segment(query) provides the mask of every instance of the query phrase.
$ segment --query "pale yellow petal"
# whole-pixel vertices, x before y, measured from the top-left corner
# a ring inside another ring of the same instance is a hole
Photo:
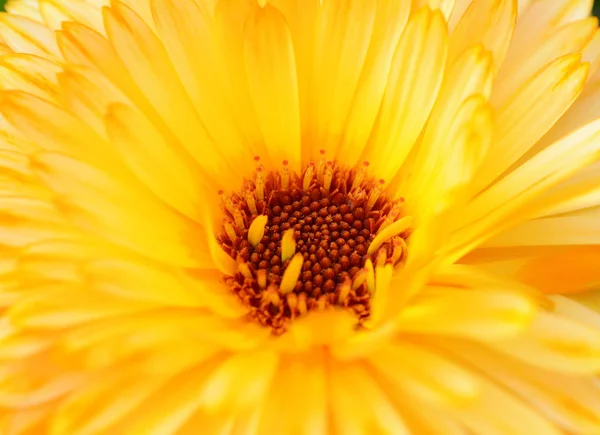
[[[562,431],[544,416],[530,405],[530,398],[520,399],[511,392],[507,391],[488,379],[481,377],[481,395],[479,400],[475,402],[473,407],[467,410],[460,410],[455,413],[455,418],[463,423],[471,432],[492,435],[504,435],[508,434],[517,435],[545,434],[550,435],[562,435]]]
[[[497,108],[497,115],[495,125],[494,141],[481,168],[476,186],[483,188],[507,170],[533,146],[552,126],[569,107],[580,93],[585,83],[588,71],[588,65],[580,63],[580,54],[574,54],[557,59],[533,77],[522,87],[503,105]]]
[[[573,131],[600,117],[600,82],[597,77],[593,77],[588,76],[588,82],[577,99],[574,102],[569,109],[556,123],[530,152],[530,154],[536,152]],[[594,73],[590,68],[590,74]]]
[[[547,217],[565,214],[574,214],[586,210],[590,210],[600,205],[600,186],[598,183],[597,177],[600,170],[600,161],[586,167],[579,171],[571,177],[535,201],[536,217]]]
[[[510,390],[515,394],[533,405],[539,413],[572,433],[593,433],[600,422],[600,391],[592,378],[576,378],[563,375],[537,367],[527,365],[477,344],[458,342],[445,342],[439,341],[438,345],[454,355],[461,362],[473,364],[482,373]]]
[[[13,50],[16,52],[32,54],[52,60],[57,60],[61,57],[52,31],[42,24],[24,16],[1,13],[0,16],[0,39]]]
[[[3,55],[0,59],[0,73],[2,77],[2,81],[0,87],[5,90],[21,90],[39,97],[53,102],[57,100],[58,89],[57,88],[57,75],[61,70],[61,66],[52,61],[37,56],[18,54]]]
[[[110,0],[102,0],[98,2],[93,2],[86,0],[70,0],[66,2],[59,0],[39,0],[39,9],[42,17],[47,26],[53,30],[57,30],[61,28],[64,21],[76,21],[86,25],[102,33],[104,29],[102,20],[101,7],[109,4]]]
[[[558,29],[541,45],[535,47],[535,51],[518,63],[518,68],[511,68],[507,66],[500,73],[494,85],[491,101],[494,106],[501,107],[533,76],[552,62],[561,57],[574,54],[580,54],[585,47],[591,40],[597,29],[597,18],[589,18],[584,20],[571,23]]]
[[[470,202],[461,212],[461,227],[454,233],[452,244],[464,253],[483,241],[511,226],[511,219],[517,219],[515,212],[526,210],[528,202],[542,194],[597,158],[600,148],[598,137],[600,133],[600,121],[596,121],[575,132],[542,151]]]
[[[11,14],[17,15],[21,15],[27,17],[36,21],[42,22],[43,20],[40,14],[38,1],[20,0],[8,0],[5,6],[5,10]]]
[[[509,50],[502,69],[507,72],[519,70],[520,64],[535,55],[541,44],[551,38],[561,26],[573,21],[589,18],[593,0],[554,0],[550,2],[542,0],[533,0],[529,6],[523,10],[520,6],[519,18]],[[501,70],[500,74],[505,73]]]
[[[496,342],[492,345],[495,350],[536,366],[547,368],[565,374],[575,375],[596,374],[600,369],[600,326],[586,324],[577,319],[570,319],[558,314],[542,312],[538,314],[526,333],[520,336]]]
[[[528,221],[501,233],[497,236],[484,243],[482,247],[487,248],[520,246],[544,246],[567,245],[593,245],[600,244],[600,230],[597,217],[588,217],[562,216]]]
[[[466,10],[453,30],[450,38],[449,61],[454,61],[464,50],[473,45],[481,44],[492,53],[495,72],[499,69],[503,61],[509,46],[517,17],[516,3],[512,0],[474,0]]]
[[[448,22],[450,33],[452,33],[464,15],[466,11],[471,4],[473,0],[455,0],[455,3],[451,13],[448,19]]]

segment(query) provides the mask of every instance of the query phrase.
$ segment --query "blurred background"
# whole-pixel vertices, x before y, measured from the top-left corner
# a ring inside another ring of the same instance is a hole
[[[595,0],[594,3],[594,11],[593,11],[595,15],[600,16],[600,0]],[[0,10],[4,10],[4,6],[6,2],[7,4],[7,0],[0,0]],[[548,0],[551,1],[553,0]],[[69,0],[65,0],[67,1]]]
[[[600,16],[600,0],[595,0],[594,5],[594,13],[596,16]],[[3,10],[4,6],[7,1],[8,0],[0,0],[0,10]],[[554,0],[550,0],[548,1],[552,1]],[[67,1],[69,0],[64,0]]]

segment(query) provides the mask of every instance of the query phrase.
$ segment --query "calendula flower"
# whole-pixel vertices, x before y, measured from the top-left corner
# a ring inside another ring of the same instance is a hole
[[[13,435],[180,434],[600,434],[600,297],[600,165],[600,37],[587,0],[12,0],[0,18],[0,254],[0,433]]]

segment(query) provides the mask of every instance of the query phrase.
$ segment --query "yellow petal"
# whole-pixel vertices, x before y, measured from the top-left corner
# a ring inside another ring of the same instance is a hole
[[[370,357],[368,362],[386,378],[390,390],[398,388],[406,395],[419,401],[421,406],[436,406],[460,408],[477,399],[479,390],[479,381],[467,370],[427,348],[416,345],[409,342],[403,343],[388,343]]]
[[[120,303],[117,299],[93,293],[81,285],[56,285],[53,287],[38,287],[44,290],[44,295],[26,298],[10,308],[7,315],[11,322],[21,328],[38,328],[59,330],[66,327],[70,327],[92,321],[123,316],[128,316],[151,309],[152,305],[141,303]]]
[[[317,36],[316,26],[321,5],[321,0],[269,0],[269,3],[276,7],[284,16],[292,38],[297,72],[300,112],[303,140],[306,141],[309,137],[312,119],[311,114],[314,108],[314,104],[311,98],[315,62],[314,55],[316,47],[315,40]],[[312,157],[310,146],[303,142],[302,157],[302,163],[307,164]]]
[[[53,367],[46,368],[38,366],[35,374],[30,373],[23,379],[25,373],[34,368],[29,360],[23,360],[17,370],[3,363],[3,376],[0,382],[0,404],[6,409],[33,408],[58,399],[81,385],[81,375],[71,372],[59,372]],[[47,358],[41,358],[37,360],[38,364],[48,364]]]
[[[12,196],[0,197],[0,220],[3,224],[0,228],[0,237],[4,246],[9,246],[22,247],[48,238],[65,237],[73,236],[74,230],[65,226],[63,221],[55,208],[45,200],[33,199],[24,197]]]
[[[116,150],[122,153],[127,164],[138,177],[146,185],[161,199],[195,221],[201,221],[201,214],[199,210],[204,203],[201,189],[207,187],[205,182],[200,175],[200,168],[195,164],[186,151],[177,146],[177,143],[162,136],[152,123],[136,110],[127,106],[119,104],[109,106],[106,121],[106,128]]]
[[[402,53],[401,49],[397,48],[398,41],[404,30],[409,16],[410,8],[410,1],[380,0],[378,3],[372,37],[354,99],[338,153],[338,158],[343,162],[353,166],[361,153],[368,150],[367,144],[372,130],[378,115],[386,89],[392,85],[388,81],[388,77],[397,78],[400,74],[396,67],[392,70],[392,63],[395,52]],[[411,43],[405,49],[416,50]],[[435,44],[430,44],[428,50],[435,50]],[[397,82],[403,83],[404,77]],[[412,107],[419,107],[418,104]],[[424,54],[424,49],[420,54]]]
[[[370,162],[374,175],[389,181],[394,177],[420,134],[435,102],[444,72],[447,43],[446,25],[441,15],[425,8],[412,16],[399,42],[395,52],[380,110],[372,133],[362,158]]]
[[[434,169],[429,177],[428,185],[424,186],[415,208],[415,212],[422,217],[427,215],[434,216],[438,211],[454,208],[460,208],[468,193],[471,183],[475,179],[479,169],[490,147],[493,129],[493,116],[491,108],[486,102],[484,97],[477,95],[468,99],[458,110],[454,120],[447,131],[446,144],[438,144],[444,149],[440,152],[441,156],[438,160],[438,166]]]
[[[16,360],[28,358],[47,350],[52,344],[52,339],[47,335],[37,332],[17,332],[14,327],[8,325],[10,324],[6,321],[1,325],[0,357],[6,360]]]
[[[174,433],[196,412],[200,409],[202,396],[197,392],[202,388],[211,372],[221,364],[223,357],[217,356],[211,360],[173,375],[171,379],[149,396],[131,412],[117,422],[113,430],[121,430],[125,433],[143,433],[149,435],[161,435],[169,433]]]
[[[257,0],[217,0],[213,10],[208,12],[210,20],[214,20],[211,38],[215,44],[215,49],[219,54],[216,73],[224,82],[222,91],[216,94],[217,101],[225,96],[228,100],[229,106],[225,115],[233,116],[236,122],[240,127],[247,142],[240,149],[230,153],[231,157],[242,156],[245,160],[239,160],[240,165],[247,165],[249,161],[247,155],[251,158],[256,155],[268,154],[266,148],[260,145],[263,141],[260,126],[252,104],[252,100],[245,71],[244,48],[244,25],[254,7],[256,7]],[[193,47],[191,56],[196,56],[196,51]]]
[[[590,78],[597,72],[600,65],[600,31],[596,28],[593,36],[589,42],[585,46],[582,51],[582,60],[590,64]]]
[[[119,421],[122,417],[138,406],[165,381],[161,378],[145,379],[141,382],[134,377],[131,369],[127,370],[112,370],[87,383],[85,387],[74,392],[64,401],[58,407],[51,431],[52,435],[76,432],[81,435],[93,435],[108,428]],[[121,394],[114,396],[115,389],[119,390]]]
[[[444,17],[446,21],[451,14],[455,4],[455,0],[412,0],[413,4],[413,10],[418,10],[423,7],[426,6],[433,10],[440,10]]]
[[[232,412],[260,402],[267,392],[278,365],[279,356],[274,352],[268,350],[248,353],[240,353],[232,356],[223,363],[210,375],[205,384],[198,392],[201,399],[201,403],[208,411],[224,410]]]
[[[336,404],[331,407],[333,424],[338,434],[349,435],[364,435],[385,432],[406,435],[411,433],[402,418],[398,409],[390,402],[388,398],[366,369],[357,364],[336,364],[332,367],[330,385],[331,403]]]
[[[136,12],[139,16],[151,30],[155,31],[155,22],[152,8],[152,4],[153,0],[117,0],[128,8]],[[91,0],[100,3],[107,0]],[[203,0],[206,2],[210,2],[214,3],[215,0]]]
[[[0,110],[9,121],[28,139],[37,144],[39,148],[59,152],[82,159],[99,167],[109,168],[116,173],[118,166],[115,162],[114,153],[106,146],[106,142],[87,125],[72,113],[59,106],[35,96],[19,91],[6,91],[1,94],[2,103]]]
[[[84,272],[93,288],[107,293],[135,301],[146,301],[164,306],[178,306],[199,307],[204,306],[202,292],[187,285],[187,281],[178,277],[175,272],[161,269],[145,264],[122,260],[98,259],[87,264]]]
[[[58,154],[47,153],[36,156],[34,164],[37,172],[43,179],[59,196],[58,202],[61,209],[75,225],[99,236],[125,246],[149,257],[172,264],[188,267],[210,268],[212,264],[205,245],[199,244],[200,248],[187,245],[186,241],[191,236],[193,240],[202,240],[202,228],[185,219],[133,185],[124,184],[115,177],[110,177],[104,172],[80,162]],[[133,209],[130,204],[136,205]]]
[[[267,329],[243,321],[226,319],[216,315],[208,314],[202,310],[181,308],[159,309],[154,306],[149,310],[129,314],[118,319],[107,317],[82,325],[66,334],[61,343],[71,353],[79,355],[87,367],[93,370],[103,367],[109,367],[142,353],[159,358],[156,349],[171,345],[186,348],[192,343],[198,344],[194,348],[196,354],[191,356],[199,362],[229,348],[234,352],[253,350],[264,344],[269,335],[261,332]],[[163,367],[162,374],[169,374],[169,367]],[[157,373],[161,371],[159,366],[152,369]],[[189,355],[178,361],[183,362],[188,359]],[[175,357],[171,362],[178,362]],[[130,340],[133,335],[136,340]],[[179,355],[184,353],[183,348]]]
[[[68,64],[58,76],[63,104],[95,131],[98,136],[108,138],[105,125],[105,117],[108,105],[116,103],[127,103],[131,104],[129,99],[104,75],[97,70],[88,66],[74,65]]]
[[[208,3],[195,0],[156,0],[151,2],[152,14],[156,21],[157,33],[165,47],[176,71],[199,116],[216,144],[227,144],[231,151],[230,157],[239,158],[242,164],[248,164],[242,160],[247,149],[258,155],[268,158],[258,138],[246,137],[244,130],[244,120],[252,115],[246,111],[241,114],[245,117],[239,120],[239,95],[230,95],[226,74],[222,72],[226,68],[214,38],[213,11]],[[246,78],[240,71],[239,76]]]
[[[346,124],[372,35],[376,12],[376,0],[366,0],[358,2],[344,0],[323,0],[318,13],[315,51],[313,62],[310,102],[312,109],[309,115],[311,130],[308,139],[312,158],[317,160],[319,149],[326,149],[337,157],[337,149]]]
[[[412,301],[409,306],[405,307],[396,319],[397,325],[402,330],[421,334],[454,335],[486,340],[513,336],[523,331],[536,313],[534,303],[528,296],[515,291],[493,288],[477,288],[466,290],[449,287],[433,287],[424,291]]]
[[[22,249],[19,254],[16,270],[20,275],[20,282],[34,292],[37,286],[59,283],[68,284],[82,282],[82,262],[88,262],[95,257],[114,254],[118,252],[113,246],[105,246],[83,237],[59,238],[55,236],[51,239],[42,240],[37,243],[30,244]]]
[[[393,290],[391,283],[393,272],[393,266],[389,264],[382,266],[377,266],[375,269],[375,291],[372,297],[371,308],[371,314],[368,323],[368,327],[372,327],[373,325],[377,325],[385,319],[390,306],[390,301],[393,297]]]
[[[456,113],[466,100],[476,95],[488,96],[491,89],[493,66],[491,55],[481,46],[474,46],[462,54],[449,68],[445,75],[443,84],[428,123],[414,160],[411,165],[414,172],[409,180],[400,189],[407,198],[410,204],[412,200],[419,201],[421,192],[427,187],[430,180],[453,144],[447,142],[447,134],[456,117]]]
[[[328,377],[327,372],[328,354],[317,352],[305,353],[282,358],[276,375],[271,384],[271,389],[265,399],[259,426],[255,433],[292,433],[296,431],[300,433],[319,435],[324,435],[328,434],[327,423]],[[300,397],[304,399],[297,402],[293,408],[289,406],[289,397]]]
[[[246,24],[244,34],[244,59],[252,101],[271,161],[275,164],[288,160],[291,170],[300,172],[301,144],[300,114],[296,68],[292,40],[283,15],[276,9],[269,5],[260,8],[257,3]]]
[[[166,126],[180,143],[185,148],[216,186],[228,190],[238,186],[239,180],[232,167],[228,165],[223,155],[234,152],[242,158],[241,150],[232,150],[227,147],[217,147],[199,118],[172,65],[164,46],[148,26],[134,11],[116,2],[114,8],[104,10],[106,28],[109,40],[138,86],[165,122]],[[250,161],[253,156],[248,156],[246,161]]]
[[[146,115],[150,117],[156,125],[160,125],[164,122],[140,89],[123,63],[107,39],[99,33],[84,25],[74,22],[67,22],[62,25],[62,30],[57,32],[57,40],[61,51],[65,59],[69,64],[70,69],[78,65],[84,66],[101,72],[104,77],[98,78],[97,76],[87,77],[100,92],[105,92],[110,97],[115,96],[115,86],[143,111]],[[112,82],[114,86],[104,85],[107,81]],[[119,98],[113,102],[120,102],[123,98]],[[99,101],[105,102],[106,96]]]
[[[450,33],[452,33],[464,15],[466,11],[473,1],[474,0],[456,0],[454,7],[451,12],[448,22]],[[521,2],[519,0],[519,5]]]

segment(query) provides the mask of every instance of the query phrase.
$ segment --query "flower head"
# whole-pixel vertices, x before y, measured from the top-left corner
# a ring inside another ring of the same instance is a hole
[[[600,37],[587,0],[12,0],[0,18],[0,280],[0,432],[10,434],[326,434],[546,434],[599,432],[600,300],[593,291],[600,284],[599,95]]]

